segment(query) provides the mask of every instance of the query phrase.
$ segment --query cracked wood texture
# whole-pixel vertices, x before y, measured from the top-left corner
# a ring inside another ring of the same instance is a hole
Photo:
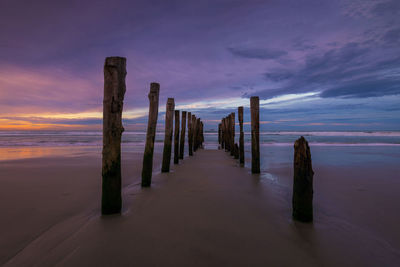
[[[180,112],[179,110],[175,110],[175,121],[174,138],[174,164],[178,164],[179,162],[179,134],[180,128],[179,130],[180,124]]]
[[[184,151],[185,139],[186,123],[186,119],[187,113],[186,111],[182,111],[181,129],[180,143],[179,148],[179,157],[180,159],[184,159]]]
[[[159,98],[160,85],[157,83],[151,83],[150,87],[150,91],[148,95],[149,101],[149,111],[147,132],[145,149],[143,158],[142,179],[141,183],[142,187],[149,187],[151,184],[152,173],[153,163],[154,143],[155,141],[157,120],[158,116]]]
[[[193,156],[193,152],[192,139],[192,133],[193,129],[192,120],[192,116],[191,112],[188,112],[188,144],[189,156]]]
[[[173,123],[173,118],[174,110],[175,106],[173,98],[168,98],[166,106],[165,125],[165,130],[164,147],[163,151],[162,172],[169,172],[170,168],[170,164],[172,147]]]
[[[293,219],[304,222],[309,222],[313,220],[313,177],[314,173],[312,167],[312,163],[310,149],[308,143],[302,135],[298,140],[295,141],[294,148],[294,169],[293,192],[292,204],[293,206],[293,214],[292,212]]]
[[[260,159],[259,138],[259,97],[256,96],[250,98],[251,121],[251,140],[252,162],[252,173],[260,173]]]
[[[244,166],[245,161],[244,144],[244,140],[243,121],[243,106],[239,106],[241,107],[238,107],[238,117],[240,129],[239,144],[239,161],[241,166]]]
[[[121,195],[121,137],[124,130],[122,123],[123,102],[126,89],[125,79],[126,75],[126,58],[120,57],[106,57],[104,67],[104,88],[103,111],[103,138],[102,161],[102,214],[107,214],[120,213],[122,204]]]

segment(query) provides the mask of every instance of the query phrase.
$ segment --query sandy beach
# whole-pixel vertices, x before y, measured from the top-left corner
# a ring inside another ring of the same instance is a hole
[[[0,264],[7,266],[245,266],[337,266],[341,265],[364,266],[397,266],[400,261],[400,235],[397,230],[399,199],[400,184],[393,169],[374,171],[372,167],[352,170],[343,167],[315,166],[314,203],[315,220],[313,224],[305,224],[291,221],[291,167],[282,165],[271,167],[268,173],[253,175],[224,152],[216,150],[200,150],[194,157],[186,158],[181,164],[173,166],[172,172],[167,174],[155,173],[151,189],[141,189],[139,184],[141,153],[123,153],[123,213],[119,216],[100,217],[100,156],[41,158],[2,162],[1,193],[2,199],[0,203],[3,213],[1,227],[1,245]],[[379,174],[381,179],[372,179]]]

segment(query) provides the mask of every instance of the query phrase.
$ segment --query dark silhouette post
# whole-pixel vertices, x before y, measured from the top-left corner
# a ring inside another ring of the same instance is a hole
[[[234,112],[230,114],[230,118],[231,122],[230,120],[231,132],[231,151],[230,155],[233,156],[234,156],[235,150],[235,114]]]
[[[239,157],[240,165],[243,166],[244,166],[245,160],[244,155],[245,157],[244,150],[244,140],[243,121],[243,107],[241,106],[242,107],[238,107],[238,117],[240,129],[239,146]]]
[[[185,139],[186,121],[186,111],[182,111],[181,131],[180,141],[180,145],[179,147],[180,151],[179,156],[180,159],[184,159],[184,149]]]
[[[219,123],[218,126],[218,141],[219,147],[218,148],[220,149],[222,144],[221,139],[221,123]]]
[[[222,119],[221,122],[221,149],[225,149],[225,139],[224,126],[225,122],[224,120],[226,119]]]
[[[225,117],[224,121],[225,123],[224,127],[225,129],[225,151],[227,151],[228,152],[230,148],[230,134],[229,121],[230,121],[229,117]]]
[[[201,143],[201,148],[204,148],[204,144],[203,146],[204,140],[204,125],[202,121],[201,122],[201,141],[200,139]]]
[[[304,222],[309,222],[313,220],[313,177],[314,173],[312,169],[312,165],[310,149],[308,143],[302,135],[294,144],[294,170],[293,193],[292,203],[293,207],[293,214],[292,212],[293,219]]]
[[[259,139],[259,97],[255,96],[254,96],[250,98],[251,120],[251,136],[252,142],[251,140],[252,147],[251,145],[252,155],[252,173],[260,173],[260,160]]]
[[[195,115],[192,115],[192,146],[193,152],[196,152],[196,137],[197,127],[196,122],[197,124],[197,119]],[[194,116],[194,120],[193,118]]]
[[[158,115],[159,95],[160,85],[157,83],[151,83],[150,87],[150,91],[148,95],[149,101],[149,111],[147,132],[146,139],[146,144],[143,159],[142,178],[141,187],[148,187],[151,185],[152,171],[153,162],[154,144],[156,132],[156,128]]]
[[[171,148],[173,129],[173,113],[175,105],[174,103],[174,99],[172,98],[168,98],[166,106],[165,125],[165,134],[164,143],[163,156],[162,167],[161,171],[164,172],[169,172],[170,168],[171,152]]]
[[[180,112],[179,110],[175,110],[175,122],[174,139],[174,164],[178,164],[179,162],[179,132],[180,116]]]
[[[191,112],[188,112],[188,142],[189,152],[189,156],[193,156],[193,152],[192,139],[192,133],[193,129],[192,120],[192,116]]]
[[[201,120],[202,119],[198,118],[196,120],[196,130],[195,141],[196,139],[195,145],[196,143],[195,148],[197,152],[197,149],[199,149],[201,142]]]
[[[234,148],[234,157],[235,159],[239,159],[239,147],[237,143],[235,143]]]
[[[121,137],[124,130],[122,123],[123,102],[126,89],[125,79],[126,75],[126,58],[120,57],[106,57],[104,67],[104,87],[103,110],[103,138],[102,161],[102,214],[107,214],[120,213],[122,204],[121,193]]]
[[[192,114],[192,131],[191,135],[192,151],[194,152],[196,151],[195,144],[195,140],[196,130],[197,132],[196,127],[197,127],[196,123],[197,119],[196,121],[196,116]]]
[[[228,151],[231,152],[233,148],[232,141],[232,119],[231,114],[227,116],[227,123],[228,139]]]

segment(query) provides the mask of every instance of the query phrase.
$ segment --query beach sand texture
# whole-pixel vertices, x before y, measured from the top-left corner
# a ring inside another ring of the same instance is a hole
[[[235,266],[393,266],[400,264],[399,247],[399,235],[395,222],[375,222],[374,216],[379,217],[380,206],[367,205],[363,215],[352,214],[351,210],[360,202],[373,203],[368,197],[353,200],[342,187],[353,173],[337,175],[338,167],[315,168],[315,219],[313,224],[298,223],[291,220],[291,196],[285,186],[252,174],[248,168],[243,168],[226,153],[220,150],[199,150],[196,154],[173,166],[170,173],[154,172],[152,188],[140,188],[141,153],[133,153],[123,156],[123,215],[100,217],[101,171],[101,158],[93,157],[69,158],[63,157],[20,160],[1,163],[2,175],[0,181],[2,218],[0,227],[1,245],[0,264],[7,266]],[[292,175],[291,168],[271,169],[271,174],[281,177],[290,186]],[[366,227],[358,227],[360,218],[364,218],[365,224],[378,224],[377,230],[385,224],[387,232],[376,235]],[[398,222],[399,215],[395,214],[399,201],[391,206],[385,206],[386,217]],[[337,211],[326,208],[341,198],[336,207],[346,209],[342,215],[349,215],[349,220],[339,216],[331,216]],[[363,190],[374,192],[373,188],[379,188],[375,193],[379,196],[383,187],[368,182],[363,184]],[[330,202],[321,197],[323,189],[333,192],[337,189],[340,196],[333,193]],[[400,188],[396,182],[386,198],[392,197],[394,192]],[[158,154],[155,159],[155,166],[160,166],[160,158]],[[388,170],[381,175],[391,176],[393,170]],[[358,170],[364,173],[368,177],[368,170]],[[384,237],[393,232],[392,239]],[[383,199],[389,201],[400,199]]]

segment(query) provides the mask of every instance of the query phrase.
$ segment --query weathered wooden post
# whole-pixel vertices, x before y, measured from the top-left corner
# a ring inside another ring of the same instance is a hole
[[[234,157],[235,159],[239,159],[239,147],[237,143],[235,143],[234,148]]]
[[[192,145],[192,149],[195,153],[196,150],[195,145],[195,137],[197,129],[196,130],[197,126],[196,123],[197,119],[196,121],[196,116],[192,114],[192,131],[191,135]]]
[[[293,211],[292,215],[293,219],[298,220],[304,222],[309,222],[313,220],[313,177],[314,173],[312,169],[312,163],[310,149],[308,143],[302,135],[294,144],[294,170],[293,193],[292,203],[293,207]]]
[[[104,67],[104,88],[103,111],[103,138],[102,161],[102,214],[107,214],[120,213],[122,204],[121,191],[121,137],[124,130],[122,123],[123,102],[126,89],[125,79],[126,75],[126,58],[120,57],[106,57]]]
[[[192,139],[192,133],[193,129],[192,120],[192,116],[191,112],[188,112],[188,144],[189,152],[189,156],[193,156],[193,152]]]
[[[254,96],[250,98],[251,120],[251,128],[252,148],[251,146],[252,154],[252,173],[260,173],[260,160],[259,139],[259,97],[255,96]]]
[[[185,139],[186,121],[186,111],[182,111],[181,131],[180,141],[180,145],[179,147],[180,151],[179,156],[180,159],[184,159],[184,147]]]
[[[163,151],[162,172],[169,172],[170,168],[171,150],[172,137],[173,131],[173,113],[175,105],[174,102],[174,98],[168,98],[166,106],[165,125],[165,130],[164,147]]]
[[[204,144],[203,146],[204,140],[204,125],[202,121],[201,123],[201,148],[204,148]]]
[[[224,126],[225,122],[223,121],[225,120],[224,117],[221,121],[221,149],[225,149],[225,139]]]
[[[233,113],[235,112],[231,113],[230,117],[231,121],[231,126],[230,124],[231,128],[231,156],[234,156],[235,142],[235,113]]]
[[[218,149],[220,149],[222,144],[221,143],[221,123],[219,123],[218,126],[218,145],[219,143]]]
[[[244,140],[243,121],[243,107],[241,106],[239,107],[238,108],[238,117],[240,129],[239,146],[239,161],[241,166],[244,166],[245,160],[244,155],[245,157],[244,148]]]
[[[196,120],[196,140],[195,138],[196,142],[196,150],[199,149],[201,141],[201,120],[202,119],[198,118]]]
[[[149,111],[147,132],[145,149],[143,159],[142,178],[141,187],[149,187],[151,184],[152,172],[153,162],[154,144],[156,133],[156,129],[158,114],[159,99],[159,95],[160,85],[157,83],[151,83],[150,87],[150,91],[148,95],[149,101]]]
[[[227,128],[228,134],[228,151],[231,152],[233,148],[232,141],[232,121],[231,114],[227,116],[227,126],[228,130]]]
[[[199,125],[198,124],[198,120],[196,116],[193,123],[194,127],[192,128],[194,128],[193,135],[193,151],[196,152],[197,150],[197,143],[198,139],[197,138]]]
[[[179,138],[180,116],[180,112],[179,110],[175,110],[175,122],[174,139],[174,164],[178,164],[179,162]]]
[[[228,152],[230,148],[230,136],[229,117],[225,117],[224,121],[225,123],[224,127],[225,129],[225,151],[227,151]]]

